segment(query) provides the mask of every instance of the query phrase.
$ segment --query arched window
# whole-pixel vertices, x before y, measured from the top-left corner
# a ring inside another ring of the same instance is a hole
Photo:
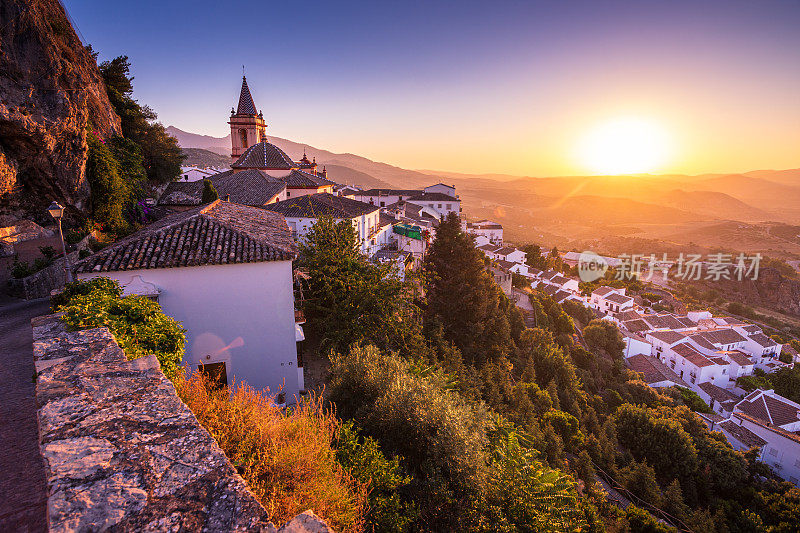
[[[241,143],[242,148],[245,149],[248,147],[247,136],[247,130],[243,128],[239,130],[239,132]]]

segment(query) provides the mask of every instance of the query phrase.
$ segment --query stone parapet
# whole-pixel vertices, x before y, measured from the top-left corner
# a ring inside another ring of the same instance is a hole
[[[213,438],[199,423],[189,408],[179,399],[171,382],[164,376],[154,356],[128,361],[107,327],[68,333],[56,314],[33,319],[34,356],[37,374],[36,393],[41,451],[44,458],[48,488],[48,520],[51,531],[93,531],[109,529],[120,531],[229,531],[331,532],[325,523],[308,510],[278,530]]]

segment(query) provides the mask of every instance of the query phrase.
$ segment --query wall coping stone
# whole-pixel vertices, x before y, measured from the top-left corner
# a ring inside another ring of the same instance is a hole
[[[178,397],[173,385],[164,375],[154,355],[128,361],[107,327],[69,332],[57,314],[32,319],[33,349],[37,373],[36,392],[41,453],[44,459],[48,488],[48,517],[50,532],[114,530],[119,531],[248,531],[294,533],[333,533],[330,528],[310,511],[300,514],[279,530],[270,522],[268,515],[212,437],[200,424],[192,412]]]

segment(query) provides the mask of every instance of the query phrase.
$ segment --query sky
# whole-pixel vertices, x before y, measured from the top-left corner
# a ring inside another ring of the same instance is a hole
[[[660,152],[648,172],[693,174],[800,168],[800,0],[706,1],[615,1],[347,2],[212,2],[173,0],[125,2],[63,0],[84,41],[100,52],[100,60],[127,54],[133,66],[135,97],[155,110],[163,123],[191,132],[223,137],[229,133],[228,117],[239,96],[243,64],[256,106],[263,111],[270,134],[336,152],[348,152],[406,168],[542,176],[600,173],[608,167],[587,160],[585,145],[618,120],[637,121],[658,132],[651,141],[659,146],[643,146],[635,131],[616,140],[615,159],[636,152]],[[608,143],[591,146],[595,153]]]

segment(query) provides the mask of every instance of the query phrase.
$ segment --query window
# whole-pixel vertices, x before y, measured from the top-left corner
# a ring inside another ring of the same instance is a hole
[[[385,201],[381,201],[380,203],[380,207],[385,207]]]
[[[287,190],[286,194],[287,198],[291,196],[291,192]]]
[[[722,373],[723,375],[727,373],[727,369],[725,368],[723,368]]]
[[[240,129],[239,132],[240,140],[242,149],[246,149],[248,146],[247,133],[246,129]]]
[[[438,205],[437,203],[437,208],[440,209],[442,208],[442,204],[440,202]]]
[[[451,210],[452,208],[452,204],[446,204],[446,208],[447,210]]]

